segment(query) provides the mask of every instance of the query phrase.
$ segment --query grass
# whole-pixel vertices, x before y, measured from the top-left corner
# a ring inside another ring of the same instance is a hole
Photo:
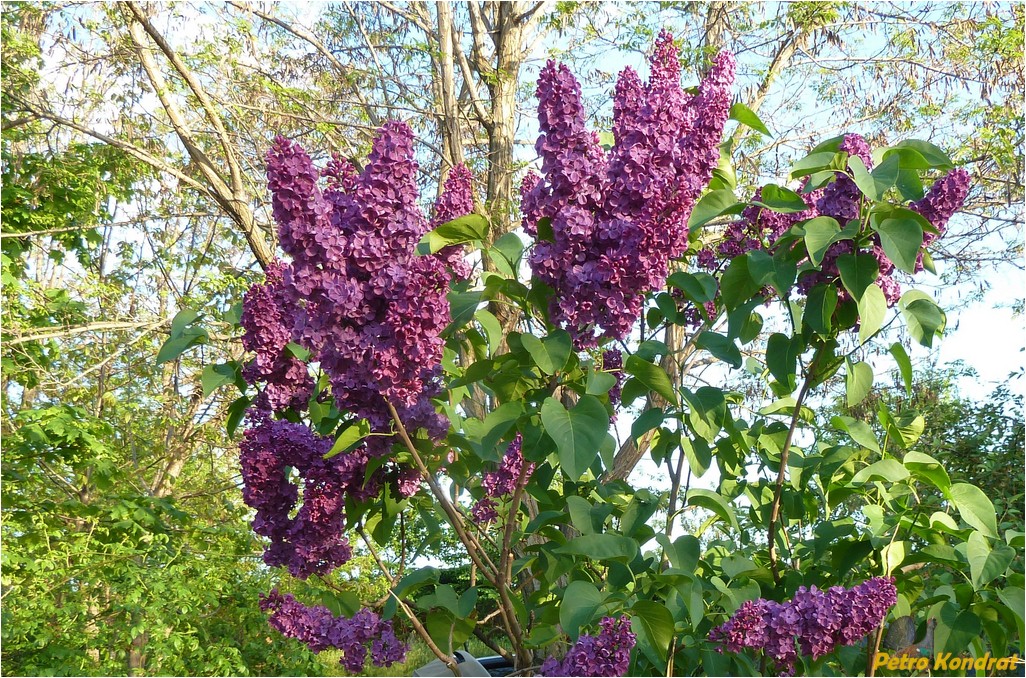
[[[319,658],[325,665],[324,676],[411,676],[415,670],[436,659],[426,644],[417,637],[409,639],[409,649],[405,662],[394,664],[390,667],[376,667],[368,659],[362,672],[358,674],[352,674],[344,670],[339,663],[339,651],[331,650],[320,653]],[[495,652],[482,643],[476,638],[472,637],[467,643],[457,649],[466,651],[475,657],[493,656]]]

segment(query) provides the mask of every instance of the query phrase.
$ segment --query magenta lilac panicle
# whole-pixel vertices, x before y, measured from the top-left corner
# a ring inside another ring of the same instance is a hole
[[[471,513],[477,523],[490,523],[498,517],[495,499],[513,494],[517,487],[525,485],[536,467],[533,463],[525,461],[522,454],[522,436],[518,433],[509,445],[497,470],[485,472],[481,484],[485,491],[485,497],[477,501],[471,509]]]
[[[256,355],[243,371],[248,382],[266,384],[251,409],[250,425],[240,446],[245,502],[257,511],[253,529],[272,541],[263,556],[269,565],[284,566],[296,577],[327,573],[352,557],[342,531],[346,495],[362,500],[377,494],[386,483],[402,498],[420,490],[419,473],[386,462],[365,479],[369,458],[390,454],[392,422],[386,403],[392,403],[407,429],[424,428],[436,440],[444,436],[447,426],[430,401],[440,390],[441,331],[449,320],[446,263],[459,274],[467,273],[460,251],[444,251],[437,256],[417,256],[414,249],[430,225],[419,208],[411,130],[404,123],[388,122],[375,138],[365,170],[359,174],[347,160],[335,156],[320,174],[301,146],[278,136],[267,156],[267,176],[282,249],[293,259],[289,266],[275,261],[267,269],[264,283],[252,286],[243,303],[244,346]],[[271,418],[276,411],[305,409],[314,387],[306,365],[286,347],[293,341],[307,350],[328,376],[338,409],[368,421],[375,435],[354,450],[323,460],[332,443],[303,425]],[[469,171],[455,167],[434,212],[436,221],[450,220],[473,210]],[[295,469],[303,486],[303,500],[293,518],[300,489],[288,479],[288,468]]]
[[[472,213],[474,210],[471,172],[460,163],[451,170],[443,186],[443,192],[435,203],[434,216],[429,227],[433,229],[441,224]],[[457,245],[444,247],[437,255],[445,264],[457,280],[468,280],[471,274],[471,267],[464,255],[464,247]]]
[[[806,211],[784,214],[754,205],[747,207],[736,221],[728,225],[718,243],[699,252],[697,258],[699,266],[710,270],[718,267],[720,262],[756,249],[772,252],[777,239],[797,223],[818,216],[832,217],[843,228],[852,220],[861,218],[861,207],[865,197],[852,179],[844,172],[836,172],[836,179],[823,188],[799,194],[808,206]],[[928,247],[943,233],[950,218],[963,204],[969,188],[969,174],[957,168],[935,182],[924,198],[908,206],[923,215],[938,232],[924,232],[923,246]],[[839,279],[837,260],[840,255],[854,253],[854,241],[845,240],[832,244],[826,251],[818,268],[801,274],[797,282],[798,291],[804,294],[817,284],[828,282],[836,284],[840,301],[849,299],[850,295]],[[882,248],[878,236],[874,233],[867,251],[877,260],[879,272],[875,285],[880,286],[889,307],[901,297],[901,286],[893,275],[895,267]],[[849,158],[858,157],[869,170],[873,167],[872,158],[867,141],[856,133],[843,136],[838,150],[848,153]],[[922,252],[916,261],[916,270],[922,270]],[[761,200],[762,188],[752,198],[756,201]]]
[[[275,260],[267,269],[264,283],[254,285],[244,296],[241,324],[244,329],[242,342],[245,349],[254,353],[255,357],[243,368],[243,377],[249,383],[266,385],[257,400],[256,407],[263,410],[282,410],[290,407],[298,411],[305,410],[313,389],[313,382],[304,363],[289,352],[286,347],[292,340],[292,329],[294,322],[293,306],[284,287],[284,276],[287,266]]]
[[[636,636],[631,631],[630,617],[622,616],[617,618],[605,617],[600,621],[600,633],[596,636],[583,633],[561,661],[551,656],[542,663],[539,674],[543,676],[605,676],[614,677],[623,676],[627,671],[630,661],[630,653],[636,642]]]
[[[876,577],[849,589],[837,586],[825,590],[801,587],[790,601],[781,603],[760,598],[746,601],[728,621],[709,632],[710,640],[721,644],[720,651],[739,652],[745,648],[763,652],[766,657],[775,663],[777,670],[785,674],[792,673],[799,654],[818,659],[840,646],[853,645],[882,623],[888,611],[897,602],[897,593],[893,578]]]
[[[679,52],[668,32],[662,32],[657,40],[649,82],[644,86],[633,69],[624,69],[617,83],[614,104],[614,142],[607,156],[594,133],[586,128],[580,86],[566,67],[550,61],[540,74],[537,91],[541,133],[535,146],[542,160],[543,177],[527,176],[521,185],[523,225],[528,234],[538,236],[528,260],[536,277],[556,290],[550,311],[555,321],[570,332],[578,349],[596,346],[602,338],[624,338],[640,315],[645,293],[664,284],[670,259],[683,255],[687,245],[687,220],[698,196],[709,181],[718,158],[718,147],[729,112],[735,63],[730,53],[720,54],[696,95],[685,94],[680,84]],[[539,232],[539,221],[547,218],[551,235]]]
[[[299,602],[290,594],[282,594],[276,589],[266,596],[261,596],[260,606],[263,611],[270,612],[269,624],[287,637],[295,638],[316,652],[334,648],[341,652],[340,663],[349,673],[362,673],[369,649],[371,661],[377,666],[387,667],[405,660],[408,646],[396,638],[391,621],[383,621],[374,611],[363,608],[350,618],[335,616],[325,606],[306,606]]]

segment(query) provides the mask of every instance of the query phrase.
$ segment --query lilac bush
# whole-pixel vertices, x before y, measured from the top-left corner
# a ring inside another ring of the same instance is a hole
[[[368,655],[385,666],[405,655],[390,619],[401,612],[442,662],[475,631],[500,631],[520,672],[541,662],[542,675],[620,676],[628,673],[690,671],[685,660],[746,670],[744,657],[718,657],[679,629],[696,629],[728,599],[707,583],[719,577],[788,601],[748,600],[708,636],[724,652],[755,651],[777,672],[793,673],[803,657],[852,665],[850,654],[834,651],[857,643],[881,624],[898,595],[894,579],[874,578],[852,588],[794,588],[796,569],[822,567],[821,556],[783,558],[776,548],[814,554],[798,530],[786,486],[802,491],[787,454],[807,435],[804,398],[842,362],[840,334],[861,320],[838,273],[852,254],[872,255],[884,300],[872,298],[879,316],[902,294],[890,254],[911,272],[918,248],[919,212],[939,234],[966,196],[969,175],[956,169],[936,181],[921,200],[895,205],[889,195],[920,195],[895,179],[872,200],[860,166],[874,167],[867,142],[856,134],[833,140],[812,189],[789,195],[786,214],[756,203],[773,200],[771,189],[760,189],[714,245],[697,255],[699,266],[718,274],[729,258],[728,276],[677,274],[668,296],[697,301],[677,313],[656,296],[661,321],[694,330],[683,346],[661,346],[654,334],[633,357],[613,348],[633,330],[651,293],[665,288],[671,262],[689,253],[688,219],[720,159],[720,141],[731,107],[734,59],[721,53],[694,94],[681,88],[680,53],[665,31],[656,42],[647,83],[630,68],[619,74],[613,104],[612,145],[587,128],[580,85],[566,66],[548,62],[538,82],[541,175],[529,174],[521,184],[522,227],[535,241],[528,256],[533,281],[491,271],[475,290],[462,243],[484,240],[478,216],[432,233],[424,242],[452,244],[431,255],[417,249],[427,232],[474,211],[473,179],[465,166],[452,168],[430,218],[419,209],[412,132],[404,123],[389,122],[379,131],[364,170],[336,156],[320,171],[299,145],[278,137],[268,156],[268,181],[286,263],[274,263],[243,300],[244,347],[256,355],[242,374],[259,388],[240,447],[245,502],[255,510],[254,530],[269,541],[263,560],[303,579],[326,576],[353,556],[343,530],[354,524],[399,564],[377,563],[390,581],[391,596],[347,619],[274,591],[261,602],[274,628],[316,650],[338,648],[347,671],[360,671]],[[722,477],[715,514],[704,524],[724,533],[709,543],[652,522],[667,498],[607,479],[618,453],[607,425],[623,414],[623,389],[634,399],[651,390],[663,395],[660,410],[643,412],[631,426],[632,438],[656,440],[649,451],[687,498],[680,509],[709,508],[710,490],[688,490],[691,474],[716,464]],[[820,314],[791,315],[793,333],[767,337],[748,358],[779,398],[797,393],[789,410],[747,409],[741,395],[705,384],[692,394],[655,357],[688,357],[690,346],[729,362],[763,333],[752,308],[778,294],[831,294]],[[406,561],[432,552],[409,542],[405,521],[419,519],[437,536],[439,524],[467,549],[472,585],[457,590],[435,569]],[[760,506],[745,515],[734,510],[743,472],[757,462],[780,473],[760,488]],[[924,346],[937,333],[944,314],[923,295],[903,311]],[[493,314],[475,310],[483,301],[506,306],[536,340],[500,341]],[[888,148],[890,163],[910,172],[953,166],[940,150],[915,141],[932,160]],[[605,616],[594,634],[583,633],[562,657],[541,658],[567,636],[569,619],[589,624],[598,610]],[[838,487],[860,486],[854,469],[871,457],[872,444],[851,435],[866,451],[828,477]],[[730,572],[725,559],[706,555],[734,547],[754,568]],[[879,215],[899,214],[906,238],[891,238]],[[682,568],[694,573],[691,592],[666,585]],[[496,465],[490,444],[513,437]],[[659,558],[640,551],[654,536],[663,551]],[[711,326],[724,309],[730,316],[723,335]],[[449,300],[461,309],[451,326]],[[922,461],[907,468],[912,485]],[[938,237],[927,229],[924,247]]]

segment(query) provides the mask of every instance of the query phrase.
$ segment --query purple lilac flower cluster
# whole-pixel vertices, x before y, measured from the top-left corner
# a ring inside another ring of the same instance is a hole
[[[790,674],[800,653],[817,660],[840,646],[853,645],[882,623],[889,609],[896,603],[897,593],[893,578],[878,577],[866,581],[850,589],[837,586],[824,591],[802,586],[791,600],[783,603],[762,599],[751,600],[744,603],[727,622],[711,631],[709,638],[730,652],[738,652],[745,648],[763,651],[781,673]]]
[[[475,521],[482,524],[494,521],[498,516],[494,499],[513,494],[518,486],[522,486],[532,474],[535,467],[533,463],[525,461],[522,454],[522,436],[518,433],[505,452],[498,470],[485,472],[481,484],[485,491],[486,496],[475,503],[471,510],[471,514]]]
[[[911,204],[910,208],[919,213],[937,229],[938,233],[924,232],[924,247],[928,247],[940,237],[946,229],[948,222],[957,210],[962,207],[968,194],[970,183],[970,175],[964,169],[955,169],[936,181],[922,199]],[[922,252],[917,258],[916,271],[922,270]]]
[[[392,402],[408,428],[425,427],[435,438],[444,435],[445,424],[429,401],[440,389],[441,332],[448,320],[448,305],[445,295],[449,278],[440,258],[415,256],[415,246],[429,226],[418,206],[412,131],[405,123],[389,122],[378,132],[364,171],[358,175],[345,160],[336,159],[328,169],[328,188],[322,193],[317,184],[318,174],[309,157],[298,145],[278,137],[268,156],[268,178],[282,247],[294,260],[283,276],[295,313],[293,338],[312,352],[330,378],[337,406],[369,421],[374,432],[388,432],[391,423],[384,400]],[[391,442],[382,436],[369,443],[379,455],[387,452]],[[452,211],[454,202],[442,206]]]
[[[823,188],[815,202],[817,215],[833,217],[843,228],[849,222],[860,218],[863,195],[851,177],[844,173],[838,172],[834,181]],[[823,282],[834,282],[838,289],[838,299],[843,300],[849,299],[850,295],[840,282],[837,260],[841,255],[855,253],[855,243],[850,240],[843,240],[831,245],[824,254],[819,270],[806,273],[799,278],[796,289],[804,294],[814,286]],[[901,294],[900,284],[892,277],[894,265],[883,251],[874,233],[874,245],[870,251],[878,263],[879,274],[876,284],[880,287],[889,307],[897,302]],[[869,146],[864,138],[856,134],[849,134],[844,137],[838,149],[852,157],[858,157],[868,169],[872,169],[872,158]]]
[[[369,422],[374,433],[388,434],[392,425],[386,402],[391,402],[408,428],[425,428],[434,439],[443,437],[448,426],[429,400],[440,391],[441,330],[449,320],[446,265],[440,257],[415,256],[414,249],[429,224],[419,208],[411,130],[405,124],[390,122],[377,135],[365,170],[359,174],[347,160],[335,157],[320,174],[301,147],[279,136],[268,155],[268,178],[281,245],[292,260],[290,266],[276,262],[267,269],[265,282],[250,289],[243,302],[244,346],[256,355],[243,374],[249,382],[266,384],[251,413],[251,426],[240,445],[245,501],[256,510],[254,530],[272,541],[263,558],[269,565],[286,566],[295,577],[325,574],[352,557],[349,545],[342,535],[346,495],[362,500],[377,494],[387,481],[399,496],[413,496],[421,486],[418,472],[389,463],[379,466],[369,478],[364,478],[369,457],[389,454],[391,436],[374,435],[354,451],[323,460],[332,443],[301,424],[272,419],[272,412],[305,408],[314,387],[306,365],[286,349],[291,341],[307,349],[329,377],[337,406]],[[436,219],[448,220],[473,210],[469,172],[458,166],[436,206]],[[302,484],[302,503],[293,517],[289,517],[299,499],[299,487],[288,480],[293,468]],[[445,260],[458,269],[459,252],[448,252]],[[326,184],[323,193],[317,184],[322,175]]]
[[[622,616],[618,618],[606,617],[601,620],[599,634],[595,636],[583,634],[561,661],[553,657],[546,659],[540,669],[540,676],[605,676],[616,677],[625,675],[629,665],[631,649],[635,646],[636,636],[630,631],[630,617]]]
[[[709,181],[718,159],[718,147],[729,112],[735,63],[731,54],[721,53],[695,96],[685,93],[680,84],[679,52],[668,32],[662,32],[657,40],[649,82],[644,86],[635,71],[626,68],[619,77],[614,96],[614,144],[606,156],[595,133],[586,128],[580,86],[566,67],[550,61],[541,72],[538,87],[540,134],[535,147],[542,160],[542,177],[529,173],[521,186],[523,225],[528,234],[538,237],[529,259],[534,275],[556,291],[551,309],[553,319],[571,333],[578,348],[596,346],[601,338],[625,338],[640,314],[645,293],[664,284],[669,260],[683,254],[687,246],[687,220],[698,196]],[[538,232],[541,219],[548,219],[551,235]]]
[[[460,163],[451,170],[443,186],[443,191],[435,205],[434,217],[429,225],[433,229],[441,224],[472,213],[474,209],[471,172]],[[437,255],[452,273],[456,280],[469,280],[472,270],[464,255],[464,248],[458,244],[441,249]]]
[[[306,425],[262,417],[255,425],[247,430],[240,445],[244,501],[256,511],[253,527],[255,532],[270,539],[271,543],[263,555],[267,565],[287,567],[292,575],[304,579],[313,574],[325,574],[351,559],[352,551],[343,533],[345,493],[361,495],[365,455],[337,455],[325,461],[324,456],[332,445],[332,439],[315,435]],[[289,517],[299,499],[299,487],[289,479],[290,469],[295,469],[303,485],[302,503],[294,517]]]
[[[939,179],[923,199],[911,204],[910,208],[922,214],[939,233],[924,233],[923,246],[929,246],[946,228],[948,220],[963,203],[969,188],[969,175],[963,170],[956,169]],[[816,209],[819,214],[834,217],[842,227],[852,220],[860,218],[860,206],[863,196],[853,180],[845,174],[838,173],[837,179],[825,187],[816,202]],[[797,287],[804,294],[815,284],[826,281],[837,281],[839,300],[851,298],[840,282],[836,261],[840,255],[854,252],[854,242],[841,241],[832,245],[825,254],[819,271],[807,273],[799,279]],[[901,296],[901,285],[894,276],[895,266],[884,252],[878,235],[873,233],[870,252],[878,263],[879,275],[876,284],[880,287],[889,306],[895,304]],[[865,139],[858,135],[850,134],[844,137],[839,150],[860,158],[870,171],[873,166],[871,152]],[[917,258],[917,270],[921,270],[922,252]]]
[[[305,409],[313,389],[313,382],[304,363],[287,351],[286,346],[291,342],[294,317],[283,282],[285,267],[281,262],[273,262],[266,271],[264,284],[256,284],[245,294],[241,324],[245,331],[242,340],[245,349],[255,353],[254,359],[243,368],[243,377],[250,383],[262,383],[266,385],[258,398],[257,407],[261,409],[282,410],[290,407],[300,411]]]
[[[622,386],[625,380],[626,376],[623,370],[623,356],[621,350],[613,348],[605,350],[602,355],[602,370],[613,374],[616,378],[616,382],[611,388],[608,393],[610,404],[614,411],[615,418],[615,411],[621,402]]]
[[[391,621],[384,621],[374,612],[366,608],[362,609],[350,618],[334,616],[325,606],[306,606],[299,602],[290,594],[280,594],[276,589],[266,596],[261,596],[260,606],[263,611],[270,612],[269,624],[287,637],[294,638],[307,645],[312,651],[317,652],[333,648],[341,651],[340,663],[348,672],[356,674],[363,671],[369,648],[372,662],[377,666],[387,667],[405,660],[408,646],[396,637]]]
[[[796,213],[779,213],[752,203],[741,213],[740,218],[727,226],[721,240],[713,246],[705,248],[698,252],[697,261],[699,266],[711,270],[717,268],[721,261],[728,260],[752,250],[770,250],[774,242],[784,233],[800,221],[812,218],[819,215],[815,205],[822,194],[821,190],[801,195],[809,209]],[[753,195],[753,201],[762,201],[762,187]]]
[[[722,239],[714,246],[700,251],[697,258],[699,266],[708,269],[715,269],[720,262],[756,249],[772,251],[774,241],[797,223],[818,216],[832,216],[843,228],[850,220],[859,219],[863,195],[851,177],[842,172],[837,172],[835,180],[822,189],[803,193],[802,197],[809,209],[796,213],[782,214],[752,204],[742,212],[739,220],[727,226]],[[969,174],[957,168],[937,181],[922,200],[911,203],[909,207],[923,215],[939,233],[925,232],[923,242],[924,247],[931,245],[945,229],[949,219],[964,202],[969,186]],[[798,279],[797,288],[803,294],[816,285],[825,282],[837,283],[839,299],[844,300],[850,298],[846,289],[841,285],[836,261],[840,255],[854,253],[854,241],[844,240],[831,245],[824,254],[819,270],[806,272]],[[878,261],[879,275],[876,283],[882,290],[889,306],[897,302],[901,294],[901,286],[893,275],[895,267],[881,246],[878,235],[873,234],[871,247],[868,251]],[[858,157],[869,170],[873,165],[869,145],[863,137],[855,134],[844,135],[838,149],[853,157]],[[917,259],[916,270],[922,270],[922,253]],[[754,195],[754,200],[760,200],[762,189]]]

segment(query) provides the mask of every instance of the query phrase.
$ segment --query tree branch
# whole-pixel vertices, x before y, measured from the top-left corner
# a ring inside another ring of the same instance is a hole
[[[316,36],[304,27],[291,24],[251,6],[249,3],[245,3],[234,0],[229,0],[229,4],[239,10],[248,12],[280,28],[311,45],[316,51],[326,58],[331,66],[337,71],[340,76],[349,76],[352,70],[345,67]],[[376,128],[381,125],[381,119],[368,101],[359,87],[351,87],[350,89],[364,110],[372,126]]]
[[[34,341],[43,341],[60,338],[65,338],[83,333],[116,330],[128,330],[144,328],[148,331],[155,329],[165,324],[170,323],[170,319],[165,319],[155,322],[100,322],[67,328],[62,328],[36,334],[17,336],[3,341],[4,345],[11,346]]]

